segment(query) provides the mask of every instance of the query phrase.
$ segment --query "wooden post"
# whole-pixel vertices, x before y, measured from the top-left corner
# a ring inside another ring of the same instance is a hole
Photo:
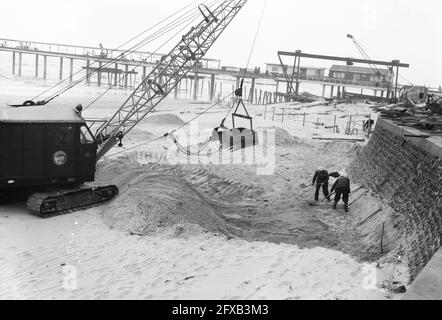
[[[195,72],[194,84],[193,93],[193,100],[197,100],[198,94],[199,82],[198,78],[198,74],[199,73]]]
[[[73,80],[73,58],[70,58],[70,70],[69,81],[72,82]]]
[[[118,63],[115,63],[115,67],[114,82],[114,86],[117,86],[119,81],[117,80],[119,80],[118,77]]]
[[[39,64],[39,56],[37,53],[35,56],[35,77],[38,78]]]
[[[127,63],[125,66],[125,78],[124,87],[126,88],[128,87],[128,83],[129,69],[128,71],[129,67]]]
[[[22,54],[20,51],[19,56],[19,63],[18,72],[18,76],[21,76],[22,74]]]
[[[285,108],[282,108],[282,117],[281,121],[283,124],[284,120],[285,112]]]
[[[395,99],[399,98],[398,97],[397,95],[398,91],[398,82],[399,70],[399,66],[397,66],[396,69],[396,75],[395,86],[395,90],[394,95],[395,93]]]
[[[88,59],[86,62],[86,85],[89,86],[90,84],[90,69],[89,71],[90,62]]]
[[[210,83],[211,83],[210,88],[210,100],[212,101],[214,100],[215,92],[215,74],[211,74],[211,78]]]
[[[352,120],[352,116],[350,115],[349,121],[346,129],[346,135],[350,135],[351,125]]]
[[[63,57],[60,57],[60,61],[59,76],[59,80],[62,80],[63,78]]]
[[[349,131],[348,135],[352,134],[351,133],[351,127],[352,121],[352,117],[350,114],[349,125]]]
[[[43,79],[46,80],[47,78],[47,57],[45,54],[43,61]]]
[[[98,80],[98,85],[100,88],[101,84],[101,80],[102,80],[101,78],[102,74],[101,70],[102,66],[102,62],[100,62],[99,65],[98,74],[97,72]],[[127,81],[127,78],[126,79]]]
[[[13,50],[12,55],[12,75],[15,75],[16,58],[16,54]]]
[[[299,94],[299,86],[300,70],[300,61],[301,57],[299,55],[298,57],[297,66],[297,70],[296,87],[296,91],[295,93],[297,97]],[[301,52],[299,51],[298,51],[299,53]]]
[[[303,120],[303,127],[305,127],[306,114],[304,111]]]
[[[174,89],[174,99],[177,99],[178,97],[178,95],[179,85],[177,84]]]
[[[336,123],[337,117],[335,114],[334,118],[333,131],[333,133],[336,133]]]
[[[319,117],[317,119],[316,128],[318,131],[319,127]]]

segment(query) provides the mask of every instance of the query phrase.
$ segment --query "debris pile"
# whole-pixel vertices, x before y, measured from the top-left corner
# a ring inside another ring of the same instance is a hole
[[[381,114],[381,117],[391,119],[400,126],[407,126],[414,127],[427,132],[430,134],[442,134],[442,97],[433,96],[429,95],[426,103],[421,103],[417,104],[409,98],[402,102],[383,106],[376,106],[372,108]]]

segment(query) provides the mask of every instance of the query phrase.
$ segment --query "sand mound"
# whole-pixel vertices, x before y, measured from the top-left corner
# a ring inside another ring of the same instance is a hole
[[[153,115],[148,117],[143,120],[143,123],[158,125],[174,125],[178,126],[183,124],[185,123],[182,119],[177,116],[173,114],[155,114]]]
[[[226,217],[233,215],[247,215],[254,210],[252,206],[243,203],[227,202],[218,197],[204,194],[189,183],[183,178],[171,171],[161,170],[161,166],[157,168],[126,163],[121,159],[100,164],[97,183],[113,183],[118,185],[120,189],[120,194],[105,210],[103,216],[104,222],[110,226],[136,234],[143,235],[155,232],[162,228],[190,224],[195,224],[210,232],[218,232],[228,235],[236,234],[236,227],[226,221]],[[237,193],[242,191],[239,187]]]
[[[209,231],[214,232],[218,232],[229,233],[226,227],[222,228],[226,224],[219,215],[223,210],[223,205],[217,205],[203,196],[183,180],[179,178],[162,174],[147,173],[135,179],[138,181],[132,183],[131,187],[107,208],[106,212],[103,217],[105,222],[111,226],[130,231],[131,233],[143,235],[154,232],[159,228],[171,226],[183,223],[192,223],[197,224]]]

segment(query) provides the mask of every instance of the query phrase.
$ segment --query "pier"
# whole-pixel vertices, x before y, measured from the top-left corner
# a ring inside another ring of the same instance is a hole
[[[38,79],[48,80],[48,60],[50,59],[58,65],[57,80],[61,81],[66,79],[70,82],[76,81],[75,76],[74,64],[82,63],[81,69],[86,70],[85,85],[108,86],[125,89],[133,89],[160,61],[164,54],[138,51],[130,51],[100,47],[96,47],[0,38],[0,52],[11,52],[11,74],[18,77],[31,76]],[[288,88],[293,85],[292,80],[296,80],[296,95],[298,95],[300,83],[310,83],[322,86],[322,97],[331,99],[344,97],[348,88],[358,89],[362,95],[369,90],[376,96],[383,98],[386,91],[386,98],[390,97],[389,88],[376,86],[372,83],[327,77],[318,77],[308,76],[297,73],[294,79],[288,79],[282,74],[272,74],[267,71],[263,73],[259,68],[245,69],[221,66],[221,60],[205,58],[201,60],[195,69],[180,84],[175,91],[175,98],[185,85],[185,92],[190,93],[195,100],[202,96],[205,82],[207,85],[207,96],[203,97],[212,101],[219,97],[234,91],[239,85],[240,79],[245,78],[246,86],[243,90],[244,96],[250,103],[261,104],[267,104],[291,100]],[[24,74],[23,67],[23,55],[34,55],[34,63],[32,75]],[[222,88],[221,78],[237,84],[229,88]],[[264,90],[258,86],[264,81],[266,87],[275,86],[275,90]],[[278,56],[283,55],[292,55],[292,53],[278,52]],[[329,97],[325,96],[326,88],[330,93]],[[393,60],[388,65],[396,66]],[[396,81],[396,92],[400,86]],[[304,53],[303,57],[310,57]],[[95,80],[91,81],[93,74]]]

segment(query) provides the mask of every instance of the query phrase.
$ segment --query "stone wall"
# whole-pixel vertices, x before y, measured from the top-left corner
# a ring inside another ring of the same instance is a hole
[[[377,196],[389,205],[393,210],[395,226],[401,238],[400,244],[395,250],[397,254],[402,256],[408,266],[412,281],[431,258],[437,249],[441,246],[442,226],[442,160],[439,155],[442,151],[442,145],[438,146],[438,140],[434,143],[422,138],[407,138],[408,130],[397,126],[391,122],[380,118],[369,143],[358,155],[356,159],[349,168],[349,174],[352,179],[375,192]],[[416,130],[410,129],[412,134],[416,134]]]

